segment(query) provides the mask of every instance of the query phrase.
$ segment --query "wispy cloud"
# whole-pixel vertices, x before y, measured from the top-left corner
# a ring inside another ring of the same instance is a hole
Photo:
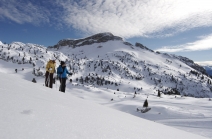
[[[126,38],[136,37],[141,36],[146,37],[171,36],[176,33],[185,31],[197,27],[201,27],[212,26],[212,1],[208,0],[58,0],[52,1],[48,0],[44,1],[27,0],[29,1],[19,0],[0,0],[0,19],[9,19],[20,24],[27,23],[37,24],[44,23],[53,25],[57,28],[72,27],[85,34],[92,34],[102,32],[111,32],[116,35]]]
[[[50,14],[48,10],[45,10],[45,8],[42,8],[41,5],[37,5],[29,1],[19,0],[1,0],[0,3],[0,19],[4,20],[5,19],[9,19],[17,23],[21,24],[26,23],[30,23],[36,25],[40,24],[41,23],[48,23]]]
[[[153,0],[88,0],[83,0],[76,2],[72,0],[57,0],[58,4],[64,8],[64,15],[62,19],[66,24],[84,32],[85,33],[91,34],[99,32],[111,32],[117,35],[128,38],[138,36],[144,36],[149,37],[154,36],[170,36],[175,33],[185,31],[197,27],[208,26],[212,26],[212,9],[210,5],[212,5],[212,1],[206,0]]]
[[[212,34],[211,34],[207,36],[202,37],[204,36],[198,37],[201,38],[201,39],[194,42],[192,42],[180,45],[172,46],[167,46],[160,48],[154,51],[169,52],[175,52],[190,51],[196,51],[207,50],[212,49]]]

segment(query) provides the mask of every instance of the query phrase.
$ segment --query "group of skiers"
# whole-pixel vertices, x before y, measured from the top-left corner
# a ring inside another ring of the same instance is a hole
[[[70,75],[71,75],[73,74],[69,72],[66,67],[66,63],[63,61],[62,60],[58,68],[57,69],[57,78],[55,79],[59,79],[60,83],[59,91],[64,92],[65,94],[66,82],[67,78],[67,74]],[[54,80],[55,82],[54,73],[56,73],[56,68],[55,70],[56,64],[55,60],[49,60],[49,61],[46,66],[45,81],[45,86],[51,88],[52,88],[53,84]]]

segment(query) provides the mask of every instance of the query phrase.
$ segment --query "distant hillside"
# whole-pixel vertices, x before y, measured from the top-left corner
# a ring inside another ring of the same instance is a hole
[[[203,66],[209,76],[210,75],[212,78],[212,66]]]

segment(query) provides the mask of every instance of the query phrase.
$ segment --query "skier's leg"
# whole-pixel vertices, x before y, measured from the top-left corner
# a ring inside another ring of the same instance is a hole
[[[62,78],[59,77],[60,84],[59,89],[59,91],[61,91],[62,85]]]
[[[45,86],[48,87],[48,79],[49,73],[50,72],[46,71],[45,76]]]
[[[61,80],[61,92],[64,92],[64,81],[62,77]]]
[[[65,93],[65,89],[66,85],[65,86],[66,82],[66,78],[62,78],[62,84],[61,91]]]
[[[50,77],[50,83],[49,87],[52,88],[53,82],[53,73],[50,73],[49,77],[50,75],[49,79]]]
[[[64,78],[64,92],[65,94],[66,84],[66,78]]]

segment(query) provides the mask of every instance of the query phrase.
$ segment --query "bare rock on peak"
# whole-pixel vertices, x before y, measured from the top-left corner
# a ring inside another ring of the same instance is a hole
[[[57,45],[51,46],[48,48],[58,48],[62,46],[68,46],[73,48],[82,46],[86,45],[90,45],[96,43],[100,43],[109,41],[118,40],[122,41],[123,39],[121,37],[115,36],[111,33],[101,33],[94,35],[83,39],[79,39],[75,40],[67,39],[60,40]]]

